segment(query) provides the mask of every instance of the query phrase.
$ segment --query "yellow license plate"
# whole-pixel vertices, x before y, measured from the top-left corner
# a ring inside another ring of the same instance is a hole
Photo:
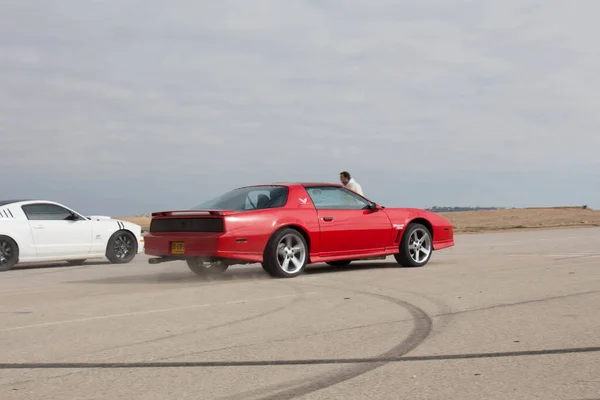
[[[185,242],[172,242],[171,245],[171,253],[174,254],[183,255],[185,252]]]

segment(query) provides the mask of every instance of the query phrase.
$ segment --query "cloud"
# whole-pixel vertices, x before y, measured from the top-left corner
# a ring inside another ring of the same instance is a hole
[[[351,170],[368,193],[386,202],[418,206],[473,203],[504,205],[585,202],[591,206],[600,196],[600,185],[589,185],[600,165],[599,114],[594,111],[600,95],[595,40],[599,32],[593,19],[600,7],[597,2],[581,1],[570,6],[562,0],[444,1],[273,0],[200,2],[187,0],[169,2],[112,0],[89,2],[68,0],[40,2],[6,1],[0,5],[0,129],[3,152],[0,169],[12,172],[4,178],[5,196],[61,197],[74,206],[120,214],[195,204],[221,191],[242,184],[284,180],[336,180],[339,170]]]

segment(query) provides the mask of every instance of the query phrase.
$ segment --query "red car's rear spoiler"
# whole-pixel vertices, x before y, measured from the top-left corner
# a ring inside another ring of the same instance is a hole
[[[220,210],[174,210],[172,211],[168,211],[154,212],[150,215],[153,217],[182,216],[222,216],[225,214]]]

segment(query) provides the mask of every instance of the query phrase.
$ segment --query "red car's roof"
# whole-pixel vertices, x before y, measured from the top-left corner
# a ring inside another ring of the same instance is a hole
[[[299,186],[328,186],[341,187],[342,185],[338,183],[320,182],[272,182],[274,183],[260,184],[256,184],[244,186],[244,187],[263,186],[288,186],[288,187],[301,185]]]

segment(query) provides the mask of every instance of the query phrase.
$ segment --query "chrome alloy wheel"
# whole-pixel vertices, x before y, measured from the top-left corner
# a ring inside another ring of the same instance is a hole
[[[417,263],[421,263],[428,259],[431,253],[432,248],[432,244],[431,237],[428,231],[422,228],[418,228],[413,230],[410,236],[408,246],[410,258]]]
[[[124,234],[115,238],[113,248],[116,257],[120,259],[126,258],[133,250],[133,242],[129,236],[129,235]]]
[[[282,237],[277,246],[277,262],[282,271],[291,274],[295,273],[301,269],[305,262],[307,254],[305,245],[299,237],[293,234],[287,234]]]

